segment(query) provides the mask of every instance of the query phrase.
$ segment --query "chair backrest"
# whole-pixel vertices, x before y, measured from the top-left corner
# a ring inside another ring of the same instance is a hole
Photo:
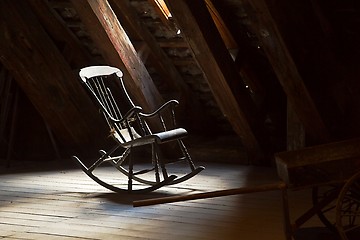
[[[86,67],[80,70],[79,74],[85,88],[95,104],[99,107],[105,118],[111,130],[112,135],[119,141],[122,143],[130,141],[139,137],[140,136],[129,121],[121,122],[118,120],[122,119],[129,109],[134,108],[135,106],[127,92],[122,78],[124,74],[118,68],[107,66],[89,66],[91,67]],[[138,116],[135,114],[132,119],[137,121]]]

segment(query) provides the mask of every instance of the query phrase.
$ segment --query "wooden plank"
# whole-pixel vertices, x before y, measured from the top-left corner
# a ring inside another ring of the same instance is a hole
[[[235,65],[219,34],[207,8],[203,1],[194,1],[180,0],[178,1],[166,1],[172,13],[189,45],[198,63],[201,67],[208,81],[214,96],[223,113],[231,124],[234,130],[240,137],[247,151],[252,162],[256,162],[263,157],[261,148],[258,140],[254,133],[254,129],[256,124],[259,119],[256,113],[256,108],[245,86],[242,82]],[[258,130],[262,129],[259,126]]]
[[[91,146],[97,146],[99,143],[99,137],[105,139],[106,131],[105,123],[103,122],[83,90],[77,78],[63,57],[32,12],[30,7],[26,1],[13,1],[8,0],[0,2],[0,10],[2,18],[0,25],[1,30],[0,37],[3,41],[0,41],[0,60],[11,72],[17,82],[26,94],[32,103],[56,135],[59,141],[65,146],[81,149]]]
[[[141,60],[138,56],[134,47],[110,6],[107,0],[106,1],[94,0],[71,0],[72,3],[78,14],[96,45],[100,50],[107,63],[121,69],[124,74],[125,84],[128,89],[130,95],[132,95],[135,101],[144,108],[145,111],[151,111],[164,102],[153,82],[149,74]]]
[[[309,147],[293,151],[283,152],[277,153],[275,156],[278,174],[280,178],[292,188],[296,188],[328,183],[344,181],[360,170],[360,138],[352,139]]]
[[[271,191],[284,189],[287,186],[282,182],[280,183],[266,184],[258,186],[249,187],[245,187],[232,189],[221,190],[209,192],[193,194],[185,195],[174,196],[158,198],[142,200],[138,200],[133,202],[133,207],[138,207],[159,204],[170,203],[175,202],[192,200],[210,198],[227,196],[252,193]]]
[[[207,199],[138,208],[132,208],[132,200],[174,195],[180,192],[184,194],[259,184],[277,181],[275,169],[227,164],[208,163],[206,170],[194,180],[190,180],[181,186],[170,186],[156,192],[144,195],[114,194],[99,187],[91,188],[86,175],[79,170],[68,169],[45,171],[22,171],[16,174],[16,168],[7,174],[3,172],[0,176],[0,191],[5,194],[0,200],[0,237],[11,239],[134,239],[166,239],[170,236],[174,239],[234,239],[234,236],[241,236],[248,240],[267,239],[269,235],[278,240],[284,240],[280,195],[278,191],[254,193],[246,195]],[[311,205],[310,191],[289,192],[290,212],[295,213],[302,211]],[[306,226],[319,226],[320,222],[315,219]],[[107,167],[102,171],[114,175]],[[177,172],[181,173],[183,169],[178,167]],[[258,231],[260,225],[263,227]]]
[[[263,0],[255,1],[245,0],[246,4],[250,7],[252,12],[256,18],[255,20],[251,22],[253,29],[260,40],[263,48],[277,76],[279,81],[283,88],[288,98],[288,100],[294,109],[305,128],[307,134],[312,138],[314,142],[323,143],[328,141],[329,137],[329,133],[317,108],[306,87],[294,61],[274,20],[272,17],[267,5],[267,1]]]

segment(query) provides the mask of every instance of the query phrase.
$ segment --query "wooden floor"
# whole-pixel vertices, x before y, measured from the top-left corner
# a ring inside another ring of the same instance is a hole
[[[269,183],[278,181],[277,175],[274,168],[246,166],[230,164],[205,163],[206,169],[194,178],[186,182],[159,190],[151,194],[143,195],[115,194],[99,186],[77,168],[70,168],[60,169],[57,164],[45,171],[22,171],[16,172],[14,168],[3,170],[0,176],[0,238],[9,239],[156,239],[172,240],[182,239],[209,239],[284,240],[281,191],[274,191],[187,201],[142,207],[132,207],[132,201],[137,200],[172,195],[196,193]],[[311,239],[337,239],[327,231],[315,216],[301,229],[296,234],[296,240]],[[311,205],[310,190],[289,191],[290,211],[292,220],[302,213]],[[181,165],[174,169],[180,173],[184,170]],[[102,168],[100,172],[108,172],[108,168]],[[113,178],[112,172],[109,176]]]

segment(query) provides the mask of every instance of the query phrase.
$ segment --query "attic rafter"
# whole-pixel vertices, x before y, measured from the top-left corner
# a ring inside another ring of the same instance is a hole
[[[120,68],[124,73],[125,83],[130,93],[138,103],[143,107],[145,111],[151,111],[164,102],[153,82],[147,70],[135,50],[135,49],[125,31],[121,25],[107,0],[71,0],[71,1],[82,21],[85,25],[89,33],[104,57],[108,64]]]
[[[207,8],[208,8],[213,20],[227,48],[228,49],[237,49],[238,47],[236,42],[231,33],[224,22],[220,15],[213,4],[211,0],[205,0]]]
[[[104,137],[105,125],[98,115],[95,108],[87,97],[75,75],[57,48],[32,11],[27,1],[22,1],[2,0],[0,3],[0,60],[11,73],[17,82],[44,120],[49,125],[59,141],[65,146],[71,148],[84,149],[84,145],[90,147],[95,146],[95,138]]]
[[[158,14],[160,19],[164,24],[166,26],[170,29],[176,30],[176,26],[174,25],[172,21],[170,21],[170,20],[172,16],[167,6],[166,5],[164,0],[148,0],[148,1],[155,9],[155,10]]]
[[[168,57],[155,38],[148,29],[141,21],[135,10],[131,5],[129,0],[110,0],[110,3],[115,13],[118,17],[124,28],[132,38],[140,41],[141,48],[138,49],[138,55],[140,55],[141,57],[142,49],[145,49],[145,53],[148,60],[148,64],[155,68],[157,72],[161,77],[162,81],[166,82],[167,88],[167,94],[171,94],[171,98],[176,98],[180,103],[178,110],[180,112],[179,117],[179,121],[186,121],[191,124],[194,125],[202,124],[204,111],[201,107],[197,99],[193,96],[191,91],[176,67],[178,63],[169,57]],[[188,115],[186,112],[196,117],[192,119],[187,119]]]
[[[156,40],[145,26],[141,22],[134,9],[130,4],[129,0],[111,0],[114,11],[118,16],[123,25],[127,32],[131,32],[133,37],[137,40],[141,40],[146,47],[150,52],[150,58],[152,65],[154,65],[161,75],[163,75],[165,80],[169,86],[171,86],[173,91],[179,92],[184,95],[188,97],[189,91],[188,86],[184,82],[181,77],[174,65],[169,58],[160,47]]]
[[[286,45],[278,28],[268,9],[266,1],[262,0],[253,1],[249,0],[244,1],[253,9],[250,11],[256,13],[256,21],[252,22],[255,33],[257,34],[262,44],[262,46],[273,68],[275,73],[287,96],[289,102],[303,124],[307,133],[315,142],[322,143],[327,142],[329,137],[328,131],[317,108],[306,87],[294,61],[286,46]]]
[[[168,0],[167,4],[170,8],[171,12],[193,52],[194,56],[201,67],[208,81],[214,96],[223,113],[229,121],[235,131],[240,137],[249,154],[250,161],[258,161],[263,157],[260,144],[254,132],[255,127],[257,120],[256,109],[248,92],[244,85],[242,85],[240,77],[235,65],[209,13],[204,1],[182,0]]]
[[[55,41],[65,45],[61,50],[67,61],[71,64],[73,68],[79,68],[91,62],[91,56],[81,44],[78,38],[68,29],[63,21],[49,4],[48,0],[29,0],[29,4],[31,5],[33,10],[37,15],[42,24],[46,30],[52,37]],[[67,4],[71,6],[69,2]]]

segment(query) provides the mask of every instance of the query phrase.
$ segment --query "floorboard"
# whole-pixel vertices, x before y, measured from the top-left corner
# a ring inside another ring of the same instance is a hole
[[[259,167],[209,162],[203,164],[207,168],[195,177],[185,182],[160,189],[150,194],[135,195],[114,193],[98,185],[77,168],[50,168],[40,171],[36,169],[17,171],[13,168],[2,170],[0,176],[0,238],[9,239],[160,239],[166,240],[189,239],[207,239],[285,240],[283,223],[281,192],[277,190],[273,191],[194,200],[140,207],[132,207],[132,201],[167,196],[190,194],[277,182],[278,180],[275,169],[270,167]],[[315,216],[306,223],[295,235],[295,240],[305,240],[336,239],[334,234],[330,233]],[[299,191],[289,191],[289,205],[292,221],[311,206],[311,194],[309,188]],[[119,178],[120,173],[116,174],[107,167],[99,169],[99,174],[106,174],[108,179],[112,181]],[[184,171],[182,166],[174,166],[173,170],[180,174]]]

